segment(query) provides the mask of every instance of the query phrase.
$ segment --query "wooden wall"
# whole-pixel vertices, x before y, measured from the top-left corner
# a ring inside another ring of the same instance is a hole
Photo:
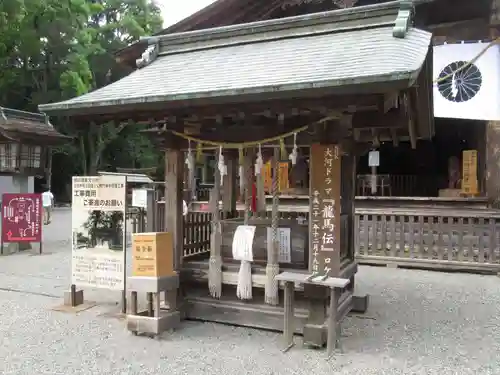
[[[490,205],[496,208],[500,208],[500,121],[491,121],[486,124],[486,165],[485,182],[486,194],[490,201]]]

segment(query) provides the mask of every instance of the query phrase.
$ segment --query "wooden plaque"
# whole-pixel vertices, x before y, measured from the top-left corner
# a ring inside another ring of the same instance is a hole
[[[478,157],[477,150],[463,150],[462,176],[462,193],[469,195],[477,195],[478,193],[477,165]]]
[[[279,185],[279,189],[278,187],[279,192],[286,192],[289,188],[289,166],[288,162],[280,162],[279,165],[279,173],[278,177]]]
[[[135,233],[131,236],[133,241],[132,248],[132,276],[155,277],[163,277],[175,275],[173,263],[174,258],[173,249],[173,244],[172,235],[167,232],[161,232],[157,233]]]
[[[313,144],[311,148],[310,161],[310,211],[309,256],[310,260],[309,269],[313,274],[338,277],[340,273],[341,209],[341,151],[339,145],[327,145]]]
[[[264,163],[261,173],[263,177],[264,185],[264,191],[268,193],[270,193],[272,189],[272,170],[271,161],[267,161],[269,162]]]

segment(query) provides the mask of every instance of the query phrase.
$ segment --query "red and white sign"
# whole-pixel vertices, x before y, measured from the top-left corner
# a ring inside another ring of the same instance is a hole
[[[23,194],[7,193],[2,195],[2,242],[6,243],[11,242],[42,242],[42,201],[41,194]]]

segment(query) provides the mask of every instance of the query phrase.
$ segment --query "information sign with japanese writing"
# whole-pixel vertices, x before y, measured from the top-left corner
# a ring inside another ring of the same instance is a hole
[[[125,264],[126,230],[124,221],[126,202],[126,176],[104,176],[86,177],[74,176],[73,180],[72,203],[72,284],[83,287],[102,288],[116,290],[123,290],[125,283]]]
[[[311,148],[310,163],[310,181],[311,185],[310,210],[310,268],[314,275],[336,277],[340,272],[340,243],[341,187],[341,151],[339,145],[329,145],[313,144]]]
[[[43,215],[41,194],[21,194],[7,193],[2,195],[2,243],[17,242],[42,242],[42,213]]]

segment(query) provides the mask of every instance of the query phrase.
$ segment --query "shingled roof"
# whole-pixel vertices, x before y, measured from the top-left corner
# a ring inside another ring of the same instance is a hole
[[[71,138],[58,132],[49,121],[47,116],[41,114],[0,107],[0,136],[9,141],[16,142],[21,142],[24,140],[32,140],[44,145],[49,144],[53,144],[67,141]]]
[[[413,85],[429,52],[431,33],[410,27],[412,12],[411,2],[402,1],[260,22],[167,35],[150,39],[150,58],[146,57],[145,67],[114,83],[85,95],[62,102],[40,105],[40,110],[44,112],[73,115],[95,113],[112,113],[131,105],[137,108],[168,102],[172,105],[185,105],[187,101],[207,103],[215,99],[230,101],[236,96],[247,95],[283,94],[291,96],[300,91],[327,89],[331,93],[353,91],[360,85],[391,83],[391,89],[403,89]]]

